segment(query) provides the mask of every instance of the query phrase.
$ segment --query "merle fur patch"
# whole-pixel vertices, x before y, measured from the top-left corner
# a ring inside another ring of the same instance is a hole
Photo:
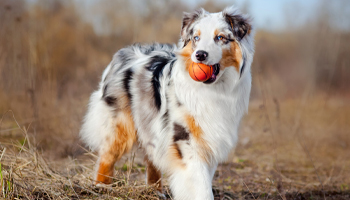
[[[190,40],[193,33],[193,27],[196,21],[202,16],[203,16],[206,11],[203,9],[198,9],[194,11],[196,12],[190,13],[184,13],[183,16],[181,32],[181,36],[182,40],[184,43],[184,48]]]
[[[158,110],[160,110],[161,106],[160,84],[160,79],[163,74],[163,70],[167,63],[168,64],[171,58],[162,56],[157,55],[159,56],[153,56],[150,61],[148,67],[146,67],[147,70],[152,71],[153,76],[151,81],[152,83],[154,95],[155,104]]]
[[[130,82],[132,78],[133,74],[133,72],[130,68],[124,72],[123,84],[125,91],[126,92],[129,99],[131,102],[132,95],[130,91]]]
[[[186,130],[185,127],[182,126],[176,123],[174,123],[174,133],[175,133],[173,138],[174,142],[181,140],[189,140],[189,134]]]
[[[233,34],[240,40],[251,30],[251,26],[248,19],[242,17],[242,15],[234,13],[229,13],[227,10],[223,11],[223,15]]]
[[[127,66],[130,61],[131,61],[134,54],[134,52],[129,48],[124,48],[120,50],[115,54],[111,64],[112,64],[112,67],[119,67],[114,71],[114,75],[118,74],[118,72],[126,66]]]

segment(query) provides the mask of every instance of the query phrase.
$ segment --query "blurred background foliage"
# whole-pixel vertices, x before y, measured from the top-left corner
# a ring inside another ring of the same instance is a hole
[[[12,110],[21,125],[33,129],[30,133],[37,142],[38,147],[53,153],[53,157],[62,157],[79,154],[75,144],[79,143],[78,133],[83,115],[86,110],[89,96],[97,87],[102,72],[118,49],[136,42],[155,42],[174,43],[178,42],[181,25],[182,12],[192,10],[187,4],[179,0],[170,1],[154,0],[135,1],[119,0],[81,1],[57,0],[0,0],[0,114],[4,115],[7,111]],[[349,17],[344,21],[344,16],[349,16],[350,1],[318,1],[314,8],[314,15],[304,21],[297,18],[303,10],[297,2],[289,1],[285,6],[283,23],[284,27],[278,30],[258,27],[256,34],[256,52],[252,68],[253,84],[251,99],[253,105],[268,99],[275,103],[302,99],[306,96],[321,104],[319,108],[331,102],[340,102],[341,106],[349,106],[350,94],[350,34]],[[20,133],[13,130],[16,126],[7,114],[2,121],[0,139],[20,137]],[[233,3],[225,1],[219,3],[210,0],[198,2],[194,7],[202,7],[211,12],[216,12]],[[251,5],[248,1],[240,6],[243,11],[249,13]]]

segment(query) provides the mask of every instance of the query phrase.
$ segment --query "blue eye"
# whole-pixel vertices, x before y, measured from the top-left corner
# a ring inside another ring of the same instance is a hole
[[[217,36],[216,39],[218,40],[222,40],[223,38],[223,36]]]
[[[195,35],[194,40],[198,41],[200,39],[198,38],[200,37],[196,36]]]

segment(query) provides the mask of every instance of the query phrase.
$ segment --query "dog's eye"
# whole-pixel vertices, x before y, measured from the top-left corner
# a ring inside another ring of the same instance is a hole
[[[216,39],[219,40],[223,40],[225,38],[222,36],[217,36]]]
[[[197,37],[196,35],[194,38],[195,41],[198,41],[199,39],[198,35]]]

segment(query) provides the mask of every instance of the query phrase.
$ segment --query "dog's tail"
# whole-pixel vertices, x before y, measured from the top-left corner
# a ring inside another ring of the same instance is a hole
[[[103,142],[109,135],[114,133],[115,121],[113,116],[113,112],[112,108],[107,105],[102,99],[102,89],[96,91],[91,95],[87,113],[84,118],[82,127],[80,133],[81,139],[87,144],[91,150],[98,151],[101,146],[102,146]]]

